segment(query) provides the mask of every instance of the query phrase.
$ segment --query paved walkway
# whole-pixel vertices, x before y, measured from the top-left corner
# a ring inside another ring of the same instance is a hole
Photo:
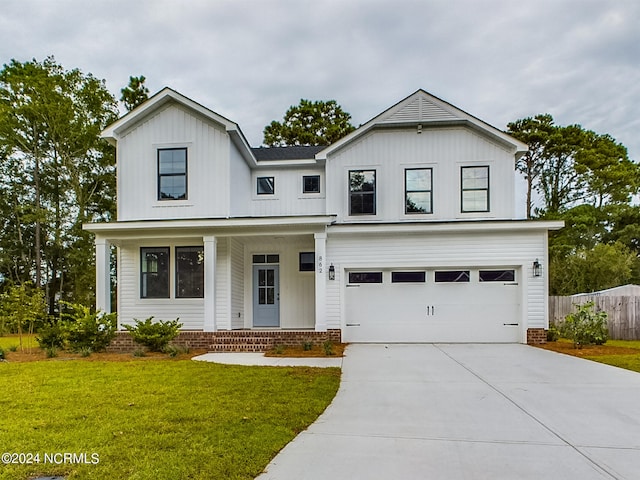
[[[261,353],[208,353],[193,358],[193,360],[200,361],[205,361],[225,364],[244,365],[248,366],[252,365],[267,366],[297,366],[320,367],[342,367],[342,357],[321,357],[317,358],[313,357],[300,358],[286,357],[267,357]]]
[[[445,480],[636,479],[640,478],[640,374],[523,345],[351,345],[344,359],[342,384],[334,401],[313,425],[299,435],[275,457],[258,480],[348,480],[430,479]]]

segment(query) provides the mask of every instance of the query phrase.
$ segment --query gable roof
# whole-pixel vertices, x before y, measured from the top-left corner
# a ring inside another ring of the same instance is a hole
[[[254,166],[256,162],[248,143],[238,124],[224,117],[168,87],[166,87],[104,129],[101,133],[101,137],[105,139],[114,146],[124,132],[128,131],[132,127],[171,103],[178,104],[197,113],[207,119],[222,126],[227,132],[242,154]]]
[[[423,90],[419,89],[415,92],[375,117],[348,135],[327,147],[315,156],[320,160],[326,160],[327,156],[375,128],[406,126],[416,126],[417,128],[433,126],[464,125],[481,132],[513,150],[518,157],[528,150],[527,145],[502,131],[471,115],[443,100]]]

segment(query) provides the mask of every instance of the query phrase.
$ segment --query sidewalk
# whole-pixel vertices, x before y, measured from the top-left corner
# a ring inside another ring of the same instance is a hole
[[[210,362],[224,364],[251,366],[275,366],[290,367],[295,366],[318,367],[322,368],[331,367],[342,368],[342,357],[307,357],[303,358],[289,357],[267,357],[262,353],[208,353],[199,356],[193,357],[193,360]]]

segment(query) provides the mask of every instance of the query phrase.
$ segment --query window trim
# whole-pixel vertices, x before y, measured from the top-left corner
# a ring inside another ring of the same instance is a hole
[[[260,196],[264,196],[266,195],[270,196],[274,196],[276,192],[275,177],[276,176],[270,175],[266,175],[264,176],[257,176],[256,179],[256,195]],[[269,179],[271,180],[272,188],[272,192],[260,192],[260,180],[262,180],[263,179]]]
[[[157,201],[165,202],[166,201],[181,201],[188,200],[188,147],[184,146],[178,147],[157,147],[156,150],[157,183]],[[162,174],[160,171],[160,151],[176,151],[178,150],[183,150],[185,154],[185,164],[184,173],[180,173]],[[180,176],[184,176],[185,182],[185,189],[184,198],[163,198],[161,194],[161,179],[164,177],[178,177]]]
[[[348,170],[347,183],[348,181],[349,205],[349,216],[373,216],[377,214],[377,170],[372,168],[366,169],[360,169]],[[351,175],[356,172],[363,172],[361,173],[372,172],[373,174],[373,192],[353,192],[351,189]],[[365,194],[373,196],[373,212],[354,213],[353,210],[353,202],[352,204],[354,194],[358,194],[362,195]]]
[[[461,195],[460,198],[461,204],[460,203],[461,213],[485,213],[490,212],[490,165],[465,165],[460,167],[460,191]],[[465,169],[469,169],[472,168],[485,168],[487,173],[487,184],[486,188],[464,188],[464,178],[463,173]],[[486,209],[482,210],[469,210],[465,209],[464,194],[465,192],[469,192],[472,191],[486,191]]]
[[[413,167],[409,168],[404,168],[404,213],[407,215],[426,215],[433,214],[433,167]],[[407,187],[407,171],[415,171],[418,170],[430,170],[430,190],[413,190],[409,191]],[[408,212],[407,207],[408,193],[429,193],[430,201],[430,210],[425,212]]]
[[[140,258],[139,268],[140,280],[140,287],[139,291],[140,299],[166,299],[171,298],[171,247],[167,246],[144,246],[139,248]],[[144,272],[144,263],[146,258],[145,251],[154,251],[158,252],[160,251],[165,252],[167,257],[166,282],[166,295],[156,296],[144,295],[144,289],[145,277],[150,273],[159,273],[157,272]]]
[[[178,267],[178,260],[179,250],[184,249],[200,249],[204,258],[204,245],[193,245],[189,246],[181,245],[174,247],[175,267],[175,285],[174,289],[175,291],[175,299],[181,299],[204,298],[205,294],[204,284],[205,266],[204,259],[202,265],[202,285],[201,289],[202,295],[192,296],[183,296],[179,295],[179,277],[180,271]]]
[[[305,195],[316,195],[320,194],[322,190],[321,185],[321,176],[318,174],[314,174],[312,175],[303,175],[302,178],[302,194]],[[317,179],[318,184],[317,191],[309,191],[305,189],[306,185],[304,180],[308,178],[317,178]]]

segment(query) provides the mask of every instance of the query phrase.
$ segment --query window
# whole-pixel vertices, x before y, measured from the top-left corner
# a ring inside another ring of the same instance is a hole
[[[303,194],[316,193],[320,193],[320,175],[312,175],[310,176],[303,176]]]
[[[432,213],[432,168],[426,168],[424,169],[405,169],[405,213],[409,214],[416,213]]]
[[[479,167],[461,167],[461,190],[462,200],[461,208],[462,212],[489,212],[489,166],[481,166]]]
[[[144,247],[140,249],[141,255],[141,298],[169,298],[169,247],[156,247],[150,248]]]
[[[464,283],[470,281],[470,271],[435,271],[435,282],[440,283]]]
[[[382,272],[349,272],[349,283],[382,283]]]
[[[426,278],[425,272],[419,272],[416,271],[412,272],[392,272],[391,277],[392,283],[424,283]]]
[[[275,192],[275,177],[257,177],[257,195],[273,195]]]
[[[354,171],[349,171],[350,211],[350,215],[376,215],[376,170],[356,170]]]
[[[299,257],[299,271],[315,271],[315,252],[300,252]]]
[[[172,149],[158,149],[158,200],[182,200],[187,198],[187,148],[174,148]]]
[[[200,246],[195,247],[175,247],[176,267],[176,298],[204,298],[204,249]]]
[[[264,263],[272,264],[279,263],[279,255],[277,254],[271,254],[267,255],[261,254],[257,254],[259,255],[253,255],[253,263],[256,264],[266,264]]]
[[[515,281],[515,270],[479,270],[479,282],[511,282]]]

